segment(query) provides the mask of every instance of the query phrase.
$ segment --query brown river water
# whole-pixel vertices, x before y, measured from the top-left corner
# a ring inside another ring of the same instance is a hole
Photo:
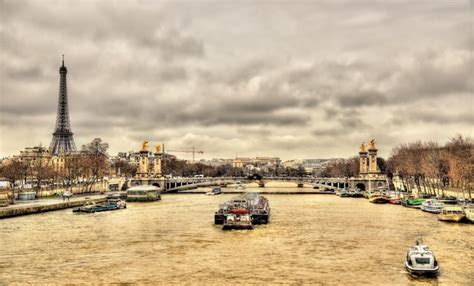
[[[474,225],[439,222],[435,215],[399,206],[370,204],[366,199],[342,198],[332,195],[268,195],[272,210],[271,224],[256,226],[255,230],[225,231],[213,224],[213,215],[219,204],[233,195],[206,196],[202,194],[162,195],[162,201],[150,203],[129,203],[127,209],[93,214],[72,214],[72,209],[0,220],[0,284],[23,283],[39,284],[122,283],[153,284],[339,284],[408,285],[474,285]],[[442,270],[437,278],[416,279],[409,276],[403,267],[406,250],[419,236],[432,247]]]

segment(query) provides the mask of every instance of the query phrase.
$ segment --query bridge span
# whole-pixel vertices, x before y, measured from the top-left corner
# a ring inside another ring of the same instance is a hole
[[[184,178],[186,177],[165,178],[134,178],[127,183],[131,186],[142,185],[153,185],[162,189],[162,192],[176,192],[203,187],[219,186],[224,187],[228,185],[241,183],[242,184],[257,183],[259,187],[264,187],[269,183],[273,181],[288,182],[295,183],[295,187],[304,187],[305,184],[313,186],[313,188],[318,189],[334,190],[349,188],[349,181],[345,178],[329,178],[307,177],[261,177],[257,179],[246,177],[192,177]]]

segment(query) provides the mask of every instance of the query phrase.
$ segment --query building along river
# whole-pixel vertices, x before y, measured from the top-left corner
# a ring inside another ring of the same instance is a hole
[[[272,221],[267,225],[258,225],[254,230],[238,231],[223,231],[220,226],[213,226],[213,215],[219,205],[233,195],[206,196],[201,194],[171,194],[162,196],[162,201],[149,203],[129,203],[127,209],[117,211],[91,214],[73,214],[71,209],[0,220],[0,284],[21,283],[43,284],[56,283],[176,283],[208,284],[235,283],[243,284],[252,283],[393,284],[409,284],[419,280],[429,285],[438,283],[472,285],[474,274],[474,225],[439,222],[435,215],[399,206],[370,204],[366,199],[342,198],[331,195],[268,195],[272,209]],[[407,249],[419,236],[433,248],[441,267],[438,278],[413,279],[404,270],[404,260]]]

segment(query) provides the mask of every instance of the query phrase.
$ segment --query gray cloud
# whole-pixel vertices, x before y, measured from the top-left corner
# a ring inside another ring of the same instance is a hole
[[[160,2],[127,0],[112,4],[105,1],[66,3],[51,1],[15,1],[1,0],[0,39],[2,66],[0,70],[0,130],[16,140],[0,140],[0,155],[17,153],[19,149],[42,142],[48,144],[54,127],[59,79],[57,70],[61,54],[66,54],[71,121],[78,146],[99,135],[111,145],[111,153],[135,149],[143,139],[159,141],[182,148],[194,146],[207,149],[209,157],[244,155],[279,155],[283,157],[345,157],[353,155],[361,141],[373,136],[379,138],[382,154],[388,154],[399,138],[443,140],[455,133],[472,132],[472,103],[473,79],[469,40],[470,15],[468,4],[454,1],[425,2],[391,1],[245,2]]]

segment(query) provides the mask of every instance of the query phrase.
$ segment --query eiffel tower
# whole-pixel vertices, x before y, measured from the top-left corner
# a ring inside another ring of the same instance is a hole
[[[50,152],[54,155],[75,152],[76,148],[73,137],[71,129],[68,108],[67,85],[66,77],[67,73],[67,69],[64,64],[64,54],[62,60],[62,65],[59,69],[60,78],[59,97],[57,113],[56,126],[50,146]]]

